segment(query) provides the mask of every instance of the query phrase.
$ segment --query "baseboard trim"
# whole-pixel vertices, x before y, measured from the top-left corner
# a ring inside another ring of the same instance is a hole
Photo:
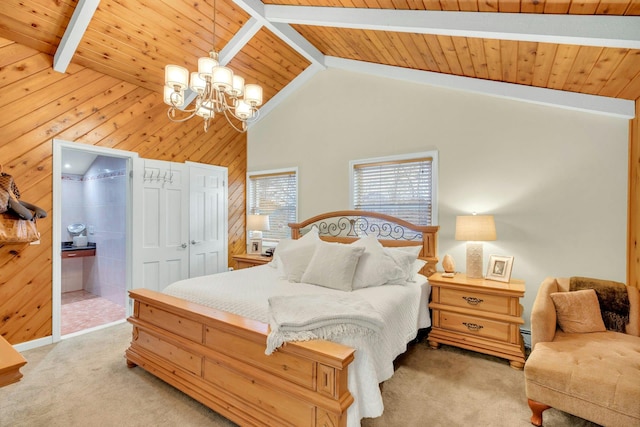
[[[53,337],[51,336],[42,338],[14,345],[13,344],[14,349],[20,352],[29,350],[47,345],[53,343]]]

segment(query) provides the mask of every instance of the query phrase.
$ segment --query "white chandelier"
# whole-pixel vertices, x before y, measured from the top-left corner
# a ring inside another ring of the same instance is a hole
[[[234,74],[231,69],[219,64],[218,54],[215,50],[215,21],[216,5],[214,0],[213,35],[213,48],[208,57],[202,57],[198,59],[198,71],[189,74],[189,70],[184,67],[176,65],[165,65],[164,102],[170,106],[167,113],[170,120],[177,122],[183,122],[197,116],[204,118],[204,131],[208,130],[210,121],[218,113],[223,114],[234,129],[240,132],[247,132],[247,122],[257,119],[259,112],[258,108],[262,103],[262,87],[256,84],[244,84],[244,78]],[[180,110],[190,114],[186,117],[177,119],[176,112],[185,103],[185,91],[188,87],[197,94],[193,108]],[[240,123],[239,127],[234,123],[234,119]]]

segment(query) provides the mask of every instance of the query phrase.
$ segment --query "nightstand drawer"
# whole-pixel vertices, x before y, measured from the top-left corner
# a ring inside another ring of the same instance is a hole
[[[440,303],[449,306],[460,307],[500,314],[510,314],[510,298],[506,296],[492,295],[464,290],[442,288],[440,291]]]
[[[266,264],[272,261],[273,258],[260,255],[261,254],[241,254],[239,255],[235,255],[232,257],[235,262],[235,268],[238,269],[250,268],[253,267]]]
[[[439,328],[452,331],[475,335],[482,337],[505,342],[509,341],[510,325],[507,323],[471,316],[448,312],[439,312]]]

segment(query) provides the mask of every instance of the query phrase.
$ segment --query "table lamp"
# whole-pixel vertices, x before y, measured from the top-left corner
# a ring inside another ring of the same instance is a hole
[[[456,216],[455,240],[467,241],[466,248],[466,273],[469,278],[483,278],[483,241],[491,241],[496,240],[496,231],[493,215],[467,215],[465,216]]]
[[[269,231],[270,227],[269,216],[265,215],[252,214],[247,216],[247,230],[252,232],[252,238],[258,239],[262,239],[263,235],[262,231]]]

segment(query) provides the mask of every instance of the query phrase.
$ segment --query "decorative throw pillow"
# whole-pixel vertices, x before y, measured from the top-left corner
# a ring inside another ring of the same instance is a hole
[[[383,247],[374,236],[366,236],[350,244],[354,246],[361,246],[365,248],[364,252],[358,261],[353,280],[353,290],[358,289],[383,285],[389,281],[402,276],[403,272],[390,256],[386,254]]]
[[[409,280],[412,280],[415,275],[414,268],[414,264],[423,246],[407,246],[405,247],[401,247],[393,248],[385,247],[384,252],[389,255],[400,268],[401,274],[388,282],[387,284],[402,284]]]
[[[628,292],[624,283],[608,280],[575,276],[570,278],[570,285],[569,290],[574,291],[586,289],[594,289],[597,296],[605,328],[608,330],[625,333],[625,325],[629,323],[629,313],[630,309]]]
[[[333,243],[327,243],[322,241],[317,243],[316,249],[310,262],[302,277],[302,282],[345,291],[352,291],[352,282],[359,259],[365,251],[365,247]]]
[[[558,292],[550,294],[556,309],[558,323],[561,329],[566,333],[579,333],[602,332],[606,330],[601,314],[600,308],[595,290],[591,289],[586,290],[563,292]]]

